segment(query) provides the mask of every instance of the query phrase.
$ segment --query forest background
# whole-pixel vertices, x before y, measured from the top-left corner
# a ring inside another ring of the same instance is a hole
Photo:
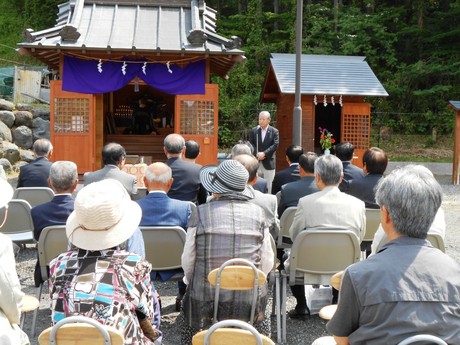
[[[305,0],[303,4],[303,34],[302,53],[307,54],[320,54],[365,56],[368,63],[389,94],[388,98],[371,98],[367,101],[372,104],[372,145],[380,145],[386,135],[396,139],[395,146],[397,150],[413,141],[419,142],[423,135],[421,146],[427,148],[438,146],[451,148],[454,119],[453,112],[447,108],[448,100],[460,100],[460,0],[325,0],[319,1]],[[211,82],[219,84],[220,90],[219,108],[219,139],[221,147],[228,147],[243,137],[249,128],[255,125],[258,111],[265,108],[276,112],[273,104],[260,104],[259,100],[271,53],[295,53],[296,0],[209,0],[205,3],[218,11],[217,32],[227,37],[238,35],[242,40],[242,47],[247,58],[246,62],[237,65],[231,72],[227,81],[214,76]],[[28,28],[38,30],[54,26],[58,6],[63,0],[0,0],[0,65],[38,65],[38,60],[15,53],[16,43],[22,41],[22,32]],[[451,159],[451,154],[447,154],[447,160]]]

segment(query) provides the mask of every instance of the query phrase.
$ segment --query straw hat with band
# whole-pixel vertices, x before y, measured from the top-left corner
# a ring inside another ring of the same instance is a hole
[[[112,179],[108,179],[92,183],[86,186],[79,191],[75,200],[74,210],[68,218],[66,225],[66,233],[69,240],[72,244],[79,248],[87,250],[102,250],[112,248],[120,244],[129,239],[138,227],[141,219],[142,213],[140,206],[135,202],[131,200],[126,190],[120,182]]]
[[[253,191],[248,188],[247,184],[249,175],[247,170],[242,164],[235,160],[226,160],[218,166],[207,166],[202,168],[200,172],[200,180],[205,189],[214,194],[229,195],[240,195],[252,199],[254,195]]]

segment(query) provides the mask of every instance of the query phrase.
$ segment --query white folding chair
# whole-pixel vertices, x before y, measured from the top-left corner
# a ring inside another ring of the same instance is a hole
[[[361,246],[363,259],[367,258],[366,257],[366,251],[370,253],[370,248],[375,235],[379,227],[380,223],[380,209],[375,209],[365,208],[366,222],[366,226],[364,236],[362,240]]]
[[[158,272],[167,270],[182,269],[181,258],[185,243],[186,233],[184,229],[178,226],[141,226],[140,228],[143,236],[146,250],[146,260],[150,262],[152,266],[152,271]],[[183,272],[176,274],[167,280],[179,280],[183,278]]]
[[[51,201],[55,196],[54,192],[51,188],[47,187],[18,187],[14,192],[13,199],[20,199],[28,201],[32,208],[33,207],[43,203]]]
[[[428,233],[427,238],[427,239],[432,245],[434,247],[440,250],[445,253],[446,252],[445,247],[444,239],[443,238],[440,234],[434,233]]]
[[[292,206],[285,209],[280,219],[280,229],[277,241],[277,248],[288,248],[292,246],[292,241],[290,237],[289,230],[293,222],[297,207]]]
[[[34,227],[31,212],[31,206],[27,201],[18,199],[12,199],[8,204],[7,209],[4,207],[0,209],[0,219],[4,219],[6,211],[7,215],[5,223],[0,231],[9,237],[14,242],[22,244],[23,243],[34,243],[33,232]]]
[[[53,326],[46,329],[39,335],[38,341],[40,345],[86,345],[90,344],[119,345],[124,345],[124,338],[122,332],[112,327],[106,326],[93,319],[82,316],[70,316],[63,319]]]
[[[37,289],[37,293],[36,297],[40,302],[43,285],[49,278],[49,269],[48,267],[51,261],[60,254],[67,251],[68,241],[66,234],[65,225],[58,225],[46,227],[41,231],[38,244],[37,244],[39,267],[40,265],[41,276],[43,281]],[[38,308],[34,311],[32,327],[32,337],[35,337],[35,328]]]
[[[286,298],[287,280],[289,277],[289,285],[329,285],[332,276],[336,273],[343,270],[352,264],[359,261],[361,253],[358,238],[354,232],[350,230],[326,229],[306,229],[298,234],[290,251],[290,262],[288,271],[282,271],[282,297],[281,301],[282,331],[282,339],[286,342]]]
[[[275,241],[270,234],[270,241],[272,249],[274,253],[274,266],[269,274],[270,280],[270,285],[272,285],[271,281],[274,281],[274,288],[272,288],[272,293],[273,297],[272,304],[272,315],[274,314],[276,315],[277,329],[277,342],[280,343],[281,341],[281,318],[280,289],[280,277],[278,269],[279,263],[277,256],[277,250]]]

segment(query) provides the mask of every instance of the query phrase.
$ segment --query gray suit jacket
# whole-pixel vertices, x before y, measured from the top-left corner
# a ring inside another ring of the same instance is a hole
[[[106,165],[101,169],[93,172],[89,172],[85,173],[83,177],[84,181],[84,186],[88,185],[88,184],[106,179],[113,179],[117,180],[121,182],[131,196],[137,194],[136,177],[120,170],[117,166],[113,165]]]
[[[250,187],[254,192],[254,199],[248,200],[251,202],[259,206],[264,210],[265,216],[267,220],[267,224],[269,227],[270,234],[276,239],[278,235],[280,225],[277,213],[277,199],[275,195],[267,194],[261,192]]]
[[[289,231],[293,242],[297,235],[306,228],[341,229],[348,229],[355,232],[360,240],[363,238],[366,224],[365,207],[364,202],[354,197],[340,191],[337,187],[329,186],[318,192],[306,196],[300,199],[298,205],[293,222]]]

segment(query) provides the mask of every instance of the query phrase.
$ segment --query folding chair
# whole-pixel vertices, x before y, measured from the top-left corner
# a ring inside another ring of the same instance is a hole
[[[190,218],[197,212],[197,208],[196,204],[190,201],[189,201],[191,209],[191,214]]]
[[[213,322],[217,322],[220,289],[233,290],[253,290],[253,294],[251,304],[251,311],[249,323],[253,324],[258,295],[258,287],[266,283],[266,277],[264,273],[256,268],[253,263],[248,260],[239,258],[235,258],[226,261],[218,268],[211,271],[208,275],[208,280],[211,285],[215,286],[214,311]]]
[[[380,224],[380,209],[373,209],[365,208],[366,222],[366,226],[364,236],[361,244],[361,248],[363,259],[367,257],[367,252],[370,252],[372,242]]]
[[[47,187],[19,187],[14,192],[13,199],[20,199],[28,201],[32,208],[33,207],[43,203],[51,201],[55,196],[54,192],[51,188]]]
[[[285,209],[280,219],[280,230],[277,241],[277,248],[290,248],[292,244],[292,241],[290,237],[289,230],[292,224],[297,208],[293,206],[294,207],[289,207]]]
[[[420,335],[411,336],[400,342],[396,345],[405,345],[412,344],[423,341],[425,342],[429,342],[431,344],[443,345],[447,345],[447,343],[443,340],[436,336],[424,334],[420,334]]]
[[[39,241],[37,245],[38,253],[38,258],[42,279],[43,281],[37,289],[37,293],[36,297],[40,302],[43,285],[49,278],[49,269],[48,267],[51,261],[60,254],[67,251],[68,241],[65,229],[65,225],[58,225],[54,226],[50,226],[43,229],[40,234]],[[32,337],[35,337],[35,331],[36,319],[38,311],[38,308],[34,311],[32,327]]]
[[[152,266],[152,270],[157,272],[182,268],[181,263],[181,258],[185,243],[186,233],[184,229],[178,226],[141,226],[140,228],[142,232],[146,250],[146,260],[150,262]],[[184,274],[181,272],[174,275],[167,280],[179,280],[183,278]]]
[[[269,338],[261,334],[252,326],[245,322],[238,320],[224,320],[213,325],[207,330],[201,331],[194,336],[192,340],[192,345],[232,345],[236,344],[253,345],[275,345],[275,343]]]
[[[39,345],[99,345],[124,345],[124,338],[122,333],[118,330],[112,327],[106,326],[93,319],[82,316],[71,316],[61,320],[53,326],[46,329],[39,335],[38,339]]]
[[[0,231],[9,237],[14,242],[22,244],[25,243],[34,243],[33,232],[34,227],[31,212],[31,206],[27,201],[18,199],[12,199],[8,205],[7,217],[5,223]],[[6,207],[0,208],[0,219],[4,219]]]
[[[274,253],[274,266],[269,275],[269,279],[270,285],[273,285],[271,282],[274,281],[274,287],[272,289],[272,293],[273,297],[272,302],[272,315],[274,314],[276,315],[277,329],[277,342],[280,343],[281,341],[281,320],[280,289],[280,278],[278,269],[279,263],[277,256],[277,250],[275,241],[271,235],[270,240],[272,249]]]
[[[440,234],[434,233],[428,233],[427,238],[427,239],[432,245],[434,247],[440,250],[445,253],[445,251],[446,253],[444,240]]]
[[[282,277],[282,299],[281,303],[282,329],[282,337],[284,342],[286,339],[286,299],[287,279],[289,276],[289,285],[329,285],[332,276],[336,273],[343,270],[352,264],[359,261],[361,253],[358,238],[354,232],[350,230],[326,229],[306,229],[297,236],[291,248],[289,271],[281,271]]]

